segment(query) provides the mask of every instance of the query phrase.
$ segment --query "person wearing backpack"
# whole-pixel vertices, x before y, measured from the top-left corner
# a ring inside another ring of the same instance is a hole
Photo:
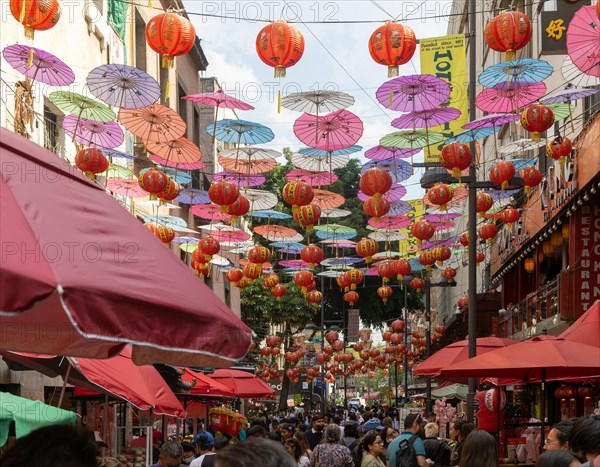
[[[388,445],[387,456],[389,463],[389,467],[427,467],[425,447],[421,438],[422,424],[423,419],[421,414],[410,413],[404,420],[404,431]]]

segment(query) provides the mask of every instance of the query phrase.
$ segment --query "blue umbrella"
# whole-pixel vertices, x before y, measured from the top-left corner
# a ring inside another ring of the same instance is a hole
[[[361,168],[361,175],[372,168],[378,168],[388,172],[392,179],[393,183],[399,183],[406,180],[412,176],[413,172],[413,166],[408,162],[403,160],[393,159],[395,160],[376,161],[374,160],[367,163]]]
[[[501,128],[499,125],[494,127],[480,128],[476,129],[468,130],[462,132],[450,138],[446,141],[446,145],[457,141],[463,143],[468,143],[476,140],[485,138],[500,130]]]
[[[510,162],[512,162],[516,170],[518,170],[535,165],[537,161],[537,159],[527,159],[518,158],[514,159],[509,159]]]
[[[258,123],[242,120],[236,120],[226,119],[217,121],[216,124],[212,124],[207,127],[207,132],[215,134],[215,138],[221,141],[229,143],[235,143],[239,146],[240,144],[245,145],[251,145],[268,143],[274,139],[274,133],[267,127]]]
[[[106,149],[101,151],[105,156],[115,158],[136,159],[137,157],[131,154],[112,149]]]
[[[509,83],[512,85],[527,86],[541,82],[552,74],[553,68],[547,61],[528,58],[524,58],[516,60],[503,62],[490,66],[480,74],[478,79],[480,84],[485,87],[490,88],[494,87],[503,83]]]
[[[425,266],[422,265],[419,261],[418,257],[416,257],[409,260],[409,264],[411,265],[411,272],[416,272],[420,271],[425,270]]]
[[[330,231],[317,231],[317,237],[323,240],[348,240],[354,238],[357,234],[356,232],[342,233],[329,230]]]
[[[326,151],[313,148],[304,148],[299,150],[298,152],[305,155],[317,157],[333,156],[340,155],[345,155],[350,154],[361,151],[363,148],[359,145],[354,145],[347,148],[344,148],[331,151]]]
[[[390,210],[387,215],[390,216],[395,216],[402,215],[406,214],[410,212],[414,209],[412,205],[406,201],[402,200],[390,203]]]
[[[189,188],[183,188],[178,196],[173,200],[180,203],[193,205],[200,204],[210,204],[210,199],[207,191],[199,189]]]
[[[192,178],[190,174],[181,171],[173,168],[165,167],[161,167],[160,170],[167,174],[171,178],[176,182],[182,185],[187,185],[192,182]],[[149,168],[145,168],[140,171],[140,174],[142,174],[149,170]]]
[[[171,241],[174,243],[179,243],[186,244],[184,243],[191,244],[197,244],[199,243],[199,239],[194,237],[188,236],[179,236],[181,237],[176,237]]]
[[[169,216],[163,215],[161,216],[147,216],[144,218],[144,222],[156,222],[157,224],[172,228],[172,229],[177,230],[181,228],[187,228],[187,223],[185,220],[175,216]]]
[[[270,243],[270,246],[277,248],[287,248],[296,250],[300,250],[306,246],[305,244],[293,242],[284,242],[278,241],[280,242],[274,242]]]
[[[329,258],[325,260],[321,261],[321,265],[326,266],[342,266],[351,265],[363,261],[363,258],[345,257],[340,258]]]
[[[269,210],[264,210],[250,211],[248,214],[249,216],[258,218],[277,219],[277,220],[288,219],[292,218],[292,216],[288,214],[279,211],[268,209]]]

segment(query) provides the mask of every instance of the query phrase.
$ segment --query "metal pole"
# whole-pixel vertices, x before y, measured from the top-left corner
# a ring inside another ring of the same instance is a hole
[[[320,404],[320,413],[324,415],[325,407],[324,402],[326,393],[325,388],[324,371],[321,371],[320,374],[321,385]],[[324,322],[324,300],[321,300],[320,305],[320,323],[321,343],[322,348],[324,345],[325,325]],[[325,297],[325,277],[321,275],[321,289],[322,297]],[[319,366],[323,369],[323,363]],[[323,351],[323,348],[320,350]]]
[[[405,284],[404,289],[404,321],[405,325],[404,334],[404,344],[407,349],[408,346],[408,304],[407,306],[408,301],[407,288]],[[404,398],[408,397],[408,372],[409,368],[408,361],[408,356],[405,352],[404,361]]]
[[[469,238],[468,253],[468,350],[469,359],[476,356],[477,320],[476,304],[477,284],[477,266],[476,262],[477,242],[476,224],[477,220],[476,205],[476,186],[471,182],[468,191],[468,234]],[[476,65],[477,61],[476,20],[476,0],[469,0],[469,11],[468,15],[470,36],[469,51],[469,120],[475,120],[476,116],[475,100],[476,96]],[[474,419],[474,398],[478,381],[472,376],[469,380],[467,400],[467,416],[468,422],[473,423]],[[470,147],[473,160],[469,169],[469,176],[472,181],[476,180],[477,174],[475,157],[476,151],[475,144],[472,140]]]
[[[431,347],[430,345],[431,335],[431,284],[430,279],[427,279],[425,283],[425,295],[426,317],[426,332],[425,336],[426,340],[426,358],[429,358],[431,354]],[[428,417],[432,414],[432,397],[431,393],[432,389],[431,384],[431,376],[426,376],[426,413]]]

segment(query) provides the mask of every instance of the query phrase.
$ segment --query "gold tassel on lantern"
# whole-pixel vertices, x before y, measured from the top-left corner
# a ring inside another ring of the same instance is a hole
[[[274,67],[274,77],[286,77],[286,67],[284,66],[279,65]]]
[[[280,89],[278,92],[277,110],[277,113],[279,114],[281,113],[281,109],[282,93]]]
[[[388,78],[397,77],[399,76],[399,67],[396,65],[391,65],[389,66],[388,67]]]
[[[174,57],[171,55],[162,55],[162,64],[161,62],[162,68],[173,68],[174,66]]]
[[[164,95],[164,99],[166,102],[169,98],[170,96],[170,80],[167,80],[167,81],[165,88]]]
[[[505,57],[505,61],[511,61],[516,60],[516,50],[508,50],[506,53]]]
[[[153,7],[153,0],[149,0],[148,3],[148,8],[152,9]]]

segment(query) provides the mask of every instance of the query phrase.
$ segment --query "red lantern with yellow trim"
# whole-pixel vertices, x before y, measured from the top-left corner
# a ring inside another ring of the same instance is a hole
[[[423,241],[427,241],[432,238],[435,232],[435,228],[430,222],[426,221],[417,221],[411,225],[410,229],[411,233],[417,240],[417,244],[421,244]]]
[[[227,206],[227,213],[232,216],[231,222],[235,222],[239,216],[240,217],[248,213],[250,209],[250,204],[247,198],[240,194],[235,202]]]
[[[385,216],[389,212],[390,208],[390,203],[386,199],[382,198],[368,197],[363,203],[363,209],[366,214],[370,217],[374,218],[375,222],[379,222],[381,216]]]
[[[490,171],[490,181],[496,185],[500,185],[502,190],[505,190],[508,186],[508,184],[515,174],[515,168],[512,162],[504,161],[499,161]]]
[[[216,254],[220,252],[220,243],[214,238],[210,236],[202,238],[199,242],[198,246],[201,250],[204,255],[211,257]]]
[[[209,198],[213,203],[221,206],[221,213],[228,213],[228,207],[236,201],[240,195],[238,186],[231,182],[222,180],[212,184],[209,188],[208,193]]]
[[[478,230],[478,236],[482,239],[492,243],[493,239],[497,234],[499,230],[495,224],[488,223],[484,223]]]
[[[368,264],[372,262],[372,256],[379,252],[379,248],[378,244],[375,240],[368,238],[362,238],[356,245],[355,249],[358,255],[365,259],[366,263]]]
[[[457,179],[460,179],[461,172],[469,167],[472,161],[471,152],[469,146],[466,144],[458,142],[454,142],[443,147],[441,153],[440,161],[443,167],[452,171],[452,176]]]
[[[479,251],[478,251],[476,255],[476,260],[477,266],[485,260],[485,255],[483,252]]]
[[[382,299],[383,303],[386,304],[388,300],[392,295],[393,291],[392,291],[391,287],[385,285],[378,288],[377,293],[378,297]]]
[[[306,295],[308,291],[308,288],[312,283],[314,279],[314,276],[312,272],[305,270],[296,273],[294,277],[294,281],[299,288],[300,288],[304,295]]]
[[[286,295],[287,291],[287,289],[284,285],[280,284],[276,284],[271,290],[271,295],[275,297],[278,301],[280,301],[282,297]]]
[[[390,174],[386,171],[376,168],[371,168],[362,175],[359,182],[359,188],[365,195],[374,197],[376,199],[380,199],[382,195],[388,191],[392,184],[392,179]]]
[[[543,178],[542,173],[538,169],[533,166],[522,168],[521,175],[524,181],[524,189],[526,194],[531,194],[533,188],[537,187],[541,183]]]
[[[523,110],[521,114],[520,121],[523,128],[531,133],[531,139],[536,142],[541,140],[541,134],[550,128],[554,123],[555,119],[553,110],[548,106],[541,104],[533,104]]]
[[[243,276],[250,280],[254,280],[258,278],[262,273],[262,264],[258,264],[249,262],[243,268]]]
[[[518,11],[504,11],[497,16],[489,20],[484,31],[484,37],[487,44],[493,50],[506,53],[505,61],[516,60],[516,51],[522,48],[530,41],[532,32],[531,22],[526,14]]]
[[[517,209],[516,209],[511,206],[506,207],[501,213],[501,220],[506,223],[509,227],[514,223],[518,221],[520,217],[520,215]]]
[[[392,261],[392,269],[397,278],[398,281],[401,281],[404,276],[410,275],[412,268],[410,264],[407,260],[401,259]]]
[[[346,293],[345,293],[343,297],[346,302],[350,305],[348,306],[353,307],[354,304],[359,301],[359,294],[355,291],[351,291]]]
[[[457,300],[457,306],[461,309],[467,309],[468,307],[469,302],[468,297],[464,296]]]
[[[450,284],[454,281],[454,277],[456,277],[457,272],[455,268],[450,267],[446,267],[442,273],[442,276],[446,279],[447,279]]]
[[[195,273],[201,278],[203,278],[209,275],[210,273],[210,264],[208,263],[195,263],[193,265]]]
[[[302,260],[309,264],[309,268],[314,268],[316,264],[320,263],[324,258],[324,253],[322,249],[314,244],[311,244],[301,249],[300,254]]]
[[[94,179],[95,174],[103,173],[109,168],[109,161],[99,149],[91,148],[80,149],[75,158],[75,163],[78,169],[82,170],[90,179]]]
[[[476,212],[479,213],[480,217],[484,217],[485,214],[493,205],[494,200],[490,194],[482,192],[478,192],[476,196]]]
[[[269,260],[270,254],[269,249],[263,246],[253,246],[248,252],[248,259],[251,263],[260,264],[262,265],[265,262]]]
[[[337,277],[336,281],[338,285],[342,291],[348,291],[350,287],[350,281],[348,276],[345,271],[344,273]]]
[[[424,250],[419,256],[419,263],[424,266],[425,266],[428,271],[430,270],[431,266],[435,264],[436,260],[435,253],[431,250]]]
[[[61,15],[60,8],[60,4],[58,0],[10,0],[10,10],[13,17],[25,27],[25,36],[29,39],[33,39],[35,31],[49,30],[55,26],[59,20]]]
[[[558,136],[553,138],[549,139],[546,146],[546,152],[549,157],[555,160],[557,160],[562,164],[564,164],[566,158],[571,154],[572,148],[572,143],[570,139],[566,137]]]
[[[320,219],[321,213],[321,209],[319,206],[312,204],[307,204],[309,205],[300,206],[298,210],[294,214],[294,219],[302,226],[306,228],[307,232],[311,232],[313,229],[313,225]]]
[[[309,302],[316,306],[317,305],[322,301],[323,296],[321,292],[316,290],[311,290],[308,294],[307,298]]]
[[[465,233],[461,235],[459,241],[462,246],[469,246],[469,235],[466,231]]]
[[[194,44],[196,35],[194,27],[190,21],[179,14],[169,12],[157,15],[150,19],[146,26],[146,40],[150,48],[162,56],[162,68],[172,68],[174,64],[174,57],[186,54],[191,50]]]
[[[177,182],[169,177],[166,186],[161,192],[157,193],[157,198],[164,201],[171,201],[178,197],[180,192],[181,187]]]
[[[433,253],[436,261],[441,265],[443,262],[448,260],[452,256],[452,252],[450,248],[444,245],[439,245],[441,246],[438,246],[433,249]]]
[[[169,178],[165,173],[158,170],[153,167],[139,176],[138,181],[141,188],[150,193],[150,199],[154,200],[157,198],[157,194],[161,192],[166,188]]]
[[[167,244],[171,242],[175,237],[175,233],[173,229],[169,227],[162,225],[157,225],[156,228],[155,234],[163,243]]]
[[[383,261],[377,265],[377,270],[378,274],[382,279],[384,285],[392,278],[396,275],[391,261]]]
[[[272,289],[277,285],[278,285],[280,281],[279,277],[275,274],[270,274],[263,279],[263,285],[267,288]]]
[[[415,289],[417,293],[420,293],[421,291],[425,286],[425,282],[423,279],[419,278],[415,278],[411,280],[410,284],[409,284],[411,288]]]
[[[429,189],[427,193],[427,197],[431,203],[439,207],[439,209],[443,211],[447,210],[447,205],[452,199],[454,195],[454,192],[452,187],[444,183],[438,183]]]
[[[352,269],[346,272],[350,283],[351,290],[355,290],[357,286],[361,284],[364,280],[364,276],[362,272],[360,270],[356,269]]]
[[[388,77],[394,77],[399,75],[399,66],[409,62],[415,53],[417,41],[413,30],[407,25],[391,21],[386,21],[386,23],[375,30],[372,34],[369,40],[369,51],[372,58],[377,63],[388,67]]]
[[[314,192],[312,187],[306,183],[301,181],[293,181],[287,183],[282,190],[282,194],[284,201],[291,205],[293,213],[297,213],[300,207],[309,205],[312,201],[314,197]]]
[[[262,28],[256,39],[256,50],[260,58],[265,64],[274,68],[274,77],[286,77],[286,69],[297,64],[303,55],[305,46],[304,37],[298,29],[284,21],[276,21]]]
[[[192,251],[192,264],[199,263],[206,263],[210,261],[212,256],[208,255],[207,254],[206,256],[198,244],[198,247]]]

